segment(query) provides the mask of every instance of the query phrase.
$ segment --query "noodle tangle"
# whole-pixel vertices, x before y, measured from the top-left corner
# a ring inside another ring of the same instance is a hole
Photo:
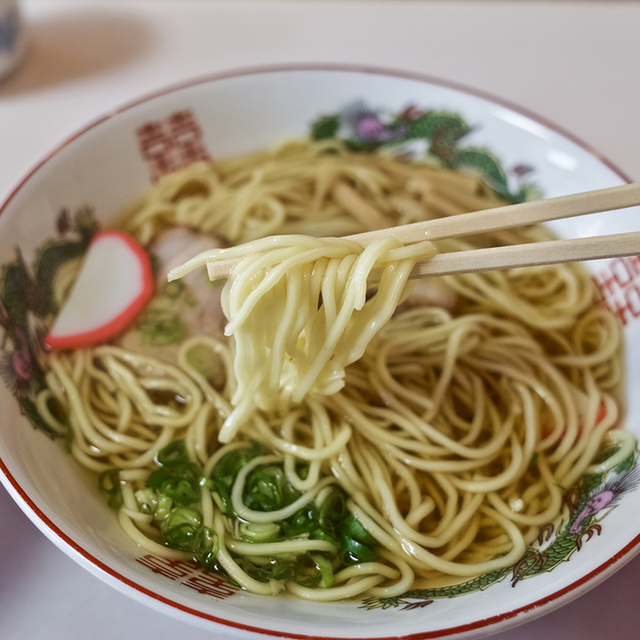
[[[222,306],[228,321],[223,338],[199,327],[170,350],[146,348],[134,354],[125,342],[48,356],[47,387],[36,400],[41,416],[61,435],[80,464],[96,472],[125,533],[145,552],[197,562],[256,594],[273,595],[285,590],[305,600],[336,601],[367,597],[397,597],[411,589],[457,584],[517,563],[545,525],[562,517],[562,495],[587,472],[605,473],[636,450],[635,438],[621,429],[622,332],[616,317],[597,301],[595,283],[579,265],[558,265],[406,282],[414,263],[435,253],[544,239],[549,232],[538,227],[405,247],[387,240],[365,248],[338,236],[496,206],[502,201],[475,177],[382,155],[353,153],[337,142],[292,141],[275,149],[216,163],[200,163],[163,178],[122,214],[121,226],[150,249],[173,226],[221,237],[228,246],[198,256],[172,274],[176,277],[211,260],[241,259],[222,291]]]

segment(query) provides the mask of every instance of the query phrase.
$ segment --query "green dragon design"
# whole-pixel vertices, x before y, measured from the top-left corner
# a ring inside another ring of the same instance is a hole
[[[42,245],[35,253],[33,264],[28,266],[19,248],[16,248],[16,259],[2,267],[0,274],[0,325],[4,330],[0,348],[0,375],[19,403],[22,412],[36,429],[40,429],[53,439],[56,435],[41,417],[33,399],[44,386],[44,349],[43,344],[47,328],[58,310],[60,301],[54,298],[54,283],[66,266],[84,255],[93,237],[99,228],[92,207],[80,207],[72,217],[67,209],[60,211],[56,221],[58,237]]]
[[[474,130],[459,114],[443,110],[423,110],[411,105],[398,114],[387,114],[369,107],[362,100],[345,107],[342,111],[320,117],[311,125],[311,137],[315,140],[340,139],[350,150],[367,152],[387,147],[395,148],[400,154],[414,156],[422,151],[427,159],[435,164],[446,168],[467,171],[478,175],[508,203],[517,203],[537,199],[542,195],[536,185],[522,181],[534,169],[525,165],[517,165],[507,172],[498,157],[486,148],[462,144],[463,139]]]
[[[367,609],[384,609],[401,607],[405,611],[427,606],[437,599],[451,598],[483,590],[511,576],[511,583],[514,588],[520,581],[549,572],[562,563],[567,561],[583,547],[584,543],[602,532],[601,521],[616,505],[623,495],[640,484],[640,470],[637,466],[638,453],[636,452],[607,473],[585,475],[577,485],[564,495],[564,514],[559,524],[549,523],[541,528],[535,547],[529,548],[523,557],[513,566],[485,574],[465,582],[445,587],[409,591],[397,597],[381,598],[374,597],[363,600],[362,606]],[[607,456],[616,454],[614,448]]]

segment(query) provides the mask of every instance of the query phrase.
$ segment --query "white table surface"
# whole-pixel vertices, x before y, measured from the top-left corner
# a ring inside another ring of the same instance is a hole
[[[31,40],[29,55],[16,73],[0,85],[0,202],[40,158],[72,132],[113,108],[147,92],[181,80],[231,68],[283,62],[350,62],[421,72],[467,84],[519,104],[564,127],[592,145],[634,179],[640,179],[640,84],[637,77],[640,58],[640,4],[633,2],[539,2],[462,0],[432,1],[233,0],[29,0],[23,6]],[[5,640],[155,639],[212,640],[219,637],[160,614],[125,597],[85,571],[54,546],[31,523],[0,486],[0,639]],[[640,556],[589,593],[544,617],[493,637],[497,640],[579,640],[603,639],[630,640],[640,637]]]

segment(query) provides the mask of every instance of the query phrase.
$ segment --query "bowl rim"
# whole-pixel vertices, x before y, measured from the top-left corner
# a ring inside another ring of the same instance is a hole
[[[425,73],[354,63],[309,63],[305,62],[244,66],[206,74],[168,85],[127,102],[97,118],[64,139],[40,160],[18,183],[0,206],[0,216],[4,213],[14,199],[33,176],[54,157],[74,141],[96,127],[123,112],[155,99],[187,88],[227,79],[281,72],[341,72],[373,75],[412,80],[458,91],[490,102],[524,116],[567,139],[598,160],[626,183],[632,182],[631,178],[611,161],[579,137],[553,122],[517,104],[480,89]],[[115,587],[118,582],[137,593],[127,594],[150,606],[169,607],[181,613],[239,631],[278,637],[305,640],[352,640],[346,637],[312,635],[266,629],[225,619],[190,607],[141,585],[112,568],[82,547],[45,515],[15,479],[0,456],[0,479],[10,494],[38,528],[76,561],[83,559],[82,565]],[[496,632],[523,623],[559,607],[594,587],[629,561],[640,549],[640,533],[624,547],[593,570],[563,588],[526,605],[473,622],[437,630],[390,636],[372,636],[367,640],[429,640],[474,632],[480,633],[494,627]],[[519,615],[523,619],[514,622]]]

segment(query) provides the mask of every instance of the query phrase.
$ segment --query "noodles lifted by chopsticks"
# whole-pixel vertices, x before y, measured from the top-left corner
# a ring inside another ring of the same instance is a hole
[[[286,411],[289,404],[298,405],[309,392],[329,396],[344,387],[344,367],[359,359],[373,336],[389,319],[396,309],[415,261],[436,254],[430,241],[404,247],[394,240],[377,241],[364,249],[355,242],[340,238],[321,239],[304,236],[281,236],[251,242],[235,248],[207,251],[168,275],[172,279],[212,260],[241,257],[223,291],[223,309],[229,321],[224,332],[235,339],[234,373],[238,385],[232,399],[235,409],[225,421],[219,434],[220,442],[230,441],[256,408],[266,411]],[[367,299],[368,277],[378,267],[376,291]]]

